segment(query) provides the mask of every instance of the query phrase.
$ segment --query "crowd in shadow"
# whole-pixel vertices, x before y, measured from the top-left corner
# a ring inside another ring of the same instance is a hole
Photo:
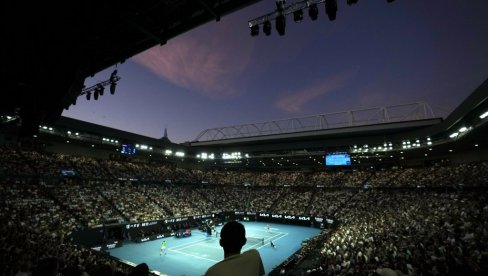
[[[334,217],[341,224],[331,232],[325,231],[301,249],[300,255],[311,257],[314,261],[302,273],[324,275],[371,275],[388,269],[399,275],[480,275],[486,272],[488,239],[488,208],[486,195],[488,162],[482,162],[451,165],[436,165],[418,168],[394,168],[378,171],[288,172],[248,172],[184,169],[162,164],[126,161],[103,160],[5,147],[0,149],[0,220],[0,266],[2,275],[134,275],[133,268],[116,261],[108,255],[78,246],[72,242],[70,235],[77,230],[102,224],[108,220],[129,223],[222,211],[247,211]],[[75,171],[76,178],[59,177],[62,170]],[[366,182],[371,189],[362,189]]]

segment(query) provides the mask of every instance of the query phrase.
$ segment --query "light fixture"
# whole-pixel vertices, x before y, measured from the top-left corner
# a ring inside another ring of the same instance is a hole
[[[110,84],[110,88],[109,88],[111,96],[112,95],[114,95],[116,89],[116,85],[118,85],[114,82],[111,82]]]
[[[250,25],[251,35],[252,37],[253,35],[253,37],[258,35],[259,33],[259,25],[252,25],[251,27]]]
[[[110,79],[110,82],[116,82],[117,76],[118,71],[115,69],[111,74],[109,81]]]
[[[276,16],[275,26],[277,31],[280,36],[283,36],[285,34],[286,20],[285,16],[282,14],[277,17]]]
[[[303,11],[300,9],[293,12],[294,21],[297,23],[302,21],[303,19]]]
[[[318,15],[318,8],[316,4],[313,4],[309,6],[309,16],[314,22],[317,19]]]
[[[268,20],[264,22],[263,25],[263,32],[267,35],[265,36],[269,36],[271,33],[271,22]]]
[[[330,21],[334,21],[336,19],[337,7],[337,0],[326,0],[325,3],[326,12]]]
[[[285,8],[285,4],[286,0],[276,0],[275,4],[276,2],[277,11],[282,12],[283,12]]]
[[[358,0],[347,0],[347,3],[348,5],[357,4]]]
[[[484,119],[484,118],[488,117],[488,111],[485,112],[481,115],[479,117],[480,119]]]
[[[104,90],[105,89],[103,85],[102,84],[98,84],[96,90],[94,91],[97,91],[100,96],[103,96]]]
[[[110,94],[115,94],[115,88],[117,85],[117,69],[115,69],[110,76]],[[100,94],[103,95],[103,92]],[[103,89],[103,86],[102,87]]]

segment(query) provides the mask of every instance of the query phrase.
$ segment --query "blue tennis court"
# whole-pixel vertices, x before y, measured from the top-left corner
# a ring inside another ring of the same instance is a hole
[[[174,276],[181,275],[203,275],[209,267],[223,259],[223,250],[219,244],[219,238],[214,235],[207,237],[205,233],[195,229],[192,232],[192,237],[180,238],[170,237],[163,239],[167,241],[167,250],[166,254],[160,254],[162,239],[141,243],[125,242],[123,246],[109,251],[111,255],[118,258],[133,264],[138,264],[143,262],[147,263],[151,270],[157,271],[163,274]],[[260,252],[264,265],[266,273],[270,272],[273,268],[280,264],[300,248],[302,242],[318,234],[320,229],[309,227],[290,225],[255,222],[242,222],[246,229],[246,234],[248,241],[241,251],[256,249]],[[271,239],[276,244],[276,248],[272,248],[270,244]],[[266,225],[270,226],[269,230],[266,229]],[[218,232],[221,227],[217,227]]]

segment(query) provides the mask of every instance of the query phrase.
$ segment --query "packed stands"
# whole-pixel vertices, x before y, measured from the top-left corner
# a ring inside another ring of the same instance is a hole
[[[326,275],[352,275],[375,271],[380,268],[388,268],[406,274],[415,275],[421,272],[431,274],[472,274],[486,272],[488,241],[488,208],[486,195],[488,162],[456,164],[436,164],[432,166],[412,168],[396,167],[379,170],[355,170],[308,172],[288,171],[272,172],[185,169],[162,163],[116,160],[101,160],[85,157],[46,153],[41,151],[2,147],[0,158],[2,180],[0,184],[1,206],[1,259],[1,275],[14,275],[19,272],[33,272],[39,261],[54,257],[63,275],[70,275],[75,270],[91,274],[103,264],[121,275],[128,273],[128,268],[99,252],[95,252],[73,244],[70,234],[80,229],[85,229],[112,221],[120,223],[140,222],[223,211],[244,211],[333,217],[340,222],[335,230],[325,231],[302,248],[299,259],[311,259],[303,269]],[[66,177],[60,173],[64,170],[74,171],[75,175]]]

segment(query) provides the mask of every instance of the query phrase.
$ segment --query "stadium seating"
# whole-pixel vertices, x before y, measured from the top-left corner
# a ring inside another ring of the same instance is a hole
[[[49,257],[56,257],[60,265],[60,273],[67,275],[75,271],[94,273],[98,266],[107,264],[120,275],[127,274],[129,268],[100,253],[83,248],[70,241],[72,231],[93,227],[114,220],[122,223],[139,222],[225,211],[246,211],[333,217],[341,222],[334,231],[325,231],[302,248],[299,259],[310,259],[306,269],[325,275],[353,275],[382,268],[389,268],[405,274],[455,274],[463,272],[470,274],[486,272],[488,240],[488,208],[486,195],[488,162],[447,165],[437,164],[429,167],[409,168],[397,167],[375,171],[352,170],[330,172],[252,172],[184,169],[160,163],[114,160],[97,160],[92,158],[49,153],[13,147],[1,147],[0,152],[0,164],[1,226],[1,275],[34,271],[38,262]],[[64,170],[74,171],[74,176],[62,176]],[[372,189],[362,189],[366,182]]]

